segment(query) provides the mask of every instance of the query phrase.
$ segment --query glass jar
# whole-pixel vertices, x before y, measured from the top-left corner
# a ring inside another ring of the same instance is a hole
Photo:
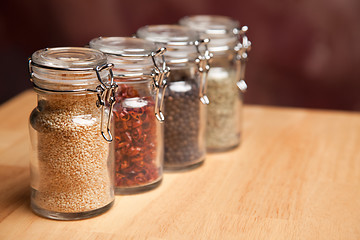
[[[158,186],[161,182],[163,174],[163,128],[161,123],[164,119],[161,109],[162,97],[166,86],[163,78],[167,76],[169,70],[166,66],[162,69],[157,67],[156,62],[159,56],[163,55],[164,49],[156,51],[154,43],[145,40],[127,37],[114,37],[102,38],[103,37],[90,40],[90,47],[97,49],[107,54],[108,62],[114,63],[114,79],[118,85],[118,89],[116,93],[116,98],[117,102],[114,106],[114,123],[115,139],[114,143],[115,155],[115,194],[124,194],[135,193],[152,189]]]
[[[211,100],[207,110],[208,117],[206,127],[207,152],[214,152],[225,151],[237,147],[241,141],[241,133],[243,101],[243,94],[246,90],[247,86],[244,80],[245,70],[245,64],[247,60],[247,53],[250,49],[251,44],[245,34],[247,30],[246,25],[239,29],[239,23],[233,19],[223,16],[197,15],[195,16],[185,17],[180,20],[180,24],[191,28],[199,33],[201,38],[210,38],[209,49],[213,56],[211,64],[211,68],[208,74],[207,94]]]
[[[200,41],[197,34],[193,31],[185,27],[176,25],[154,25],[140,28],[137,32],[137,37],[155,42],[158,47],[166,47],[167,50],[165,54],[166,59],[166,63],[171,69],[171,73],[167,81],[168,86],[164,97],[166,118],[164,125],[165,136],[164,139],[164,146],[165,150],[164,157],[164,168],[167,170],[180,170],[192,168],[199,166],[205,159],[206,150],[205,142],[206,106],[208,99],[205,93],[206,85],[206,73],[208,69],[209,52],[204,47],[207,41]],[[204,54],[199,53],[204,48]]]
[[[98,215],[108,210],[113,204],[114,199],[113,176],[113,158],[109,144],[112,140],[110,129],[111,106],[114,102],[114,91],[117,85],[112,82],[111,65],[106,63],[106,56],[99,51],[86,48],[65,47],[44,49],[34,52],[29,62],[30,77],[37,95],[37,105],[30,115],[30,134],[32,149],[32,156],[30,165],[31,175],[31,207],[35,213],[44,217],[61,220],[70,220],[87,218]]]

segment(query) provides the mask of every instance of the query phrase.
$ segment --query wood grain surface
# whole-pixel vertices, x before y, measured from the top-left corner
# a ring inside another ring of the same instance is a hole
[[[28,116],[36,104],[36,95],[29,90],[0,106],[0,239],[85,239],[89,240],[114,239],[293,239],[360,239],[360,113],[283,108],[256,106],[245,106],[243,144],[235,150],[219,154],[208,154],[204,165],[194,170],[178,173],[165,173],[163,182],[159,188],[145,193],[127,196],[118,196],[112,209],[100,216],[91,219],[76,221],[58,221],[46,219],[33,214],[29,206],[30,193]]]

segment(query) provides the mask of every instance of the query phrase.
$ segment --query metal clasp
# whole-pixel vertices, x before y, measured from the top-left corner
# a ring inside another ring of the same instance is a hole
[[[246,35],[247,30],[248,32],[248,27],[244,25],[241,29],[238,28],[234,28],[233,32],[238,38],[238,42],[234,49],[237,53],[236,58],[237,70],[236,75],[237,83],[236,83],[238,87],[242,92],[246,92],[247,88],[247,85],[245,81],[245,75],[246,63],[248,59],[248,53],[251,49],[251,43]]]
[[[200,101],[204,104],[209,104],[209,100],[206,94],[207,84],[207,75],[210,69],[210,62],[213,55],[208,49],[207,45],[210,41],[208,38],[200,40],[194,42],[198,55],[199,54],[195,61],[197,63],[199,72],[200,80],[200,87],[199,91]],[[205,46],[204,47],[204,53],[202,54],[200,50],[201,45]]]
[[[112,142],[113,138],[111,133],[110,130],[111,119],[112,115],[113,107],[116,101],[115,96],[116,91],[118,87],[116,83],[114,83],[113,77],[113,73],[111,68],[115,65],[112,64],[106,64],[102,66],[98,66],[94,69],[96,73],[98,79],[100,83],[101,84],[97,86],[96,90],[98,98],[97,102],[96,103],[97,107],[100,108],[101,112],[101,123],[100,130],[103,137],[106,141],[111,142]],[[100,75],[101,74],[99,73],[104,70],[109,70],[110,76],[110,84],[106,85],[102,80]],[[107,104],[109,107],[106,126],[107,136],[104,132],[104,122],[106,117],[105,114],[106,114],[105,107]]]
[[[30,58],[28,58],[28,67],[30,78],[30,80],[33,84],[33,78],[32,80],[33,74],[32,63],[32,59]]]
[[[166,64],[164,54],[166,50],[167,49],[163,47],[156,51],[157,52],[152,52],[151,55],[154,66],[152,73],[154,84],[156,88],[155,110],[155,115],[159,122],[164,122],[165,118],[162,112],[163,103],[165,92],[165,90],[167,86],[167,79],[170,73],[170,69]],[[156,62],[156,57],[159,57],[157,56],[161,56],[161,62],[162,66],[163,67],[159,68]],[[160,90],[161,90],[161,98],[159,102],[159,98]]]

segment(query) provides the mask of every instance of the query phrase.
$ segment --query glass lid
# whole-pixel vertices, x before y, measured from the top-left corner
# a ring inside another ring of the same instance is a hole
[[[224,16],[210,15],[195,15],[193,16],[188,16],[183,18],[179,21],[181,25],[186,26],[198,32],[207,34],[212,36],[217,35],[232,35],[233,37],[233,29],[239,27],[239,22],[229,17]]]
[[[141,28],[136,32],[137,37],[148,40],[153,42],[165,44],[170,45],[185,45],[191,42],[198,40],[198,34],[194,31],[184,26],[174,25],[149,25]]]
[[[32,60],[33,64],[41,66],[46,67],[63,70],[89,70],[94,68],[97,66],[101,66],[107,63],[106,55],[99,51],[95,49],[86,48],[80,47],[58,47],[56,48],[48,48],[36,51],[32,56]]]
[[[126,57],[127,56],[150,56],[151,52],[155,51],[156,48],[153,42],[142,39],[127,37],[100,37],[91,40],[89,44],[91,48],[97,49],[104,53],[109,54],[122,56]]]

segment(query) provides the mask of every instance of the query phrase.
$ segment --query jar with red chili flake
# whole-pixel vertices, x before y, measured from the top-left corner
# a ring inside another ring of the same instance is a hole
[[[165,48],[157,49],[153,43],[145,40],[126,37],[110,37],[106,38],[100,37],[90,41],[90,47],[100,50],[106,54],[109,62],[113,63],[114,81],[119,85],[116,94],[116,103],[113,110],[113,121],[115,137],[114,145],[115,163],[115,194],[127,194],[136,193],[149,190],[156,187],[161,183],[163,172],[163,130],[161,122],[165,120],[162,111],[162,98],[165,92],[167,76],[170,70],[166,67],[163,55]],[[162,62],[161,69],[156,65],[160,62]]]
[[[164,98],[165,106],[166,120],[164,126],[165,131],[164,138],[165,143],[164,164],[164,169],[172,171],[176,171],[194,168],[199,166],[204,162],[206,154],[205,139],[206,113],[206,106],[209,102],[206,92],[206,81],[211,55],[207,48],[208,39],[201,40],[196,32],[186,27],[177,25],[148,25],[137,30],[137,37],[152,41],[160,47],[166,47],[167,50],[165,54],[166,62],[171,68],[171,74],[167,80],[168,87]]]

